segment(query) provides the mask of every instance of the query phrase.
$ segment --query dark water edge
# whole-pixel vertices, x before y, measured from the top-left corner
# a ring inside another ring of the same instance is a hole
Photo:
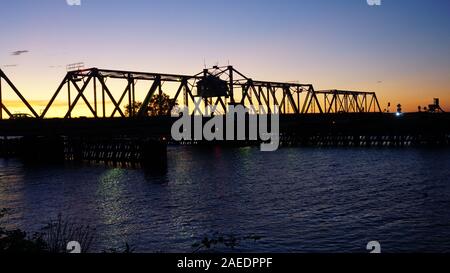
[[[257,235],[263,237],[258,242],[243,241],[235,251],[242,252],[365,252],[367,242],[378,239],[384,252],[450,252],[450,149],[428,149],[410,148],[406,149],[350,148],[284,148],[272,153],[262,153],[256,148],[222,148],[168,147],[168,174],[158,175],[138,169],[70,165],[39,167],[29,167],[16,160],[0,160],[0,206],[13,209],[7,219],[9,226],[37,232],[59,213],[74,221],[96,227],[98,234],[92,251],[123,247],[125,242],[135,246],[138,252],[193,252],[192,245],[203,237],[216,232],[238,236]]]

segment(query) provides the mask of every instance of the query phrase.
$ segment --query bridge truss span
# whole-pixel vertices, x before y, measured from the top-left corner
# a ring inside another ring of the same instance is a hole
[[[319,99],[318,104],[325,113],[361,113],[378,112],[382,112],[377,96],[375,92],[370,92],[339,90],[321,90],[315,92]],[[314,108],[316,105],[311,106]]]
[[[48,103],[39,116],[4,73],[0,71],[0,120],[4,111],[11,118],[13,113],[2,103],[1,81],[5,81],[25,105],[34,117],[47,118],[52,115],[48,113],[59,106],[59,116],[67,119],[75,116],[74,109],[82,106],[89,117],[97,118],[126,117],[142,117],[150,115],[154,107],[158,107],[155,103],[155,99],[167,94],[169,107],[164,107],[164,115],[169,115],[177,107],[188,107],[190,114],[205,114],[210,107],[218,114],[225,114],[231,106],[241,105],[258,113],[274,113],[276,106],[279,114],[288,114],[297,115],[317,113],[353,113],[382,112],[376,94],[372,92],[349,91],[339,90],[316,91],[313,85],[294,82],[282,82],[253,80],[231,66],[220,67],[216,66],[192,75],[169,74],[116,70],[93,68],[68,71]]]
[[[164,74],[100,69],[94,68],[68,72],[40,117],[44,118],[60,94],[66,90],[67,94],[67,103],[68,109],[63,118],[70,118],[74,109],[81,99],[88,108],[93,117],[97,118],[101,117],[105,118],[110,117],[132,117],[146,114],[151,99],[156,93],[163,94],[163,86],[168,82],[177,84],[177,90],[175,95],[171,100],[173,104],[171,108],[175,106],[175,103],[183,92],[184,103],[189,106],[189,100],[193,100],[192,87],[198,78],[194,76]],[[144,98],[140,101],[136,97],[136,86],[138,82],[143,83],[145,89],[147,90]],[[118,80],[120,85],[126,86],[118,95],[113,93],[112,88],[108,82],[112,80]],[[129,107],[129,113],[126,114],[124,105],[133,106],[140,102],[140,107]],[[93,99],[89,100],[85,94],[92,94]],[[113,106],[108,111],[107,107],[108,103]],[[75,93],[75,97],[72,97],[73,93]]]

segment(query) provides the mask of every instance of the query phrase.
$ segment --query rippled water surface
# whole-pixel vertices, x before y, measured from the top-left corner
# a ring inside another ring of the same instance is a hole
[[[273,153],[262,153],[256,148],[211,148],[169,147],[168,171],[166,175],[155,175],[142,170],[94,166],[28,167],[15,160],[0,160],[0,207],[12,208],[7,224],[29,231],[39,231],[50,219],[54,219],[59,213],[78,222],[96,227],[97,234],[94,251],[115,247],[120,248],[126,241],[142,252],[193,252],[192,245],[204,236],[216,232],[238,236],[255,235],[262,236],[262,240],[243,242],[236,251],[257,252],[365,252],[367,241],[380,240],[383,252],[450,251],[450,150],[424,149],[329,149],[285,148]]]

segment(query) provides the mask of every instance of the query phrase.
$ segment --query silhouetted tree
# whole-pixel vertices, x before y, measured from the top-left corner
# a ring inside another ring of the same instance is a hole
[[[147,116],[159,116],[170,115],[171,108],[178,104],[174,100],[169,97],[169,95],[163,93],[161,94],[157,94],[152,97],[149,103],[147,112],[144,114]],[[131,115],[131,109],[136,114],[137,114],[142,105],[142,102],[135,102],[131,108],[129,104],[125,106],[125,115],[129,118]]]
[[[128,103],[125,107],[125,115],[128,117],[130,117],[132,112],[135,114],[137,114],[137,113],[141,107],[142,106],[142,102],[134,102],[132,106],[130,108],[130,106]]]
[[[150,101],[148,109],[148,115],[151,116],[155,116],[170,115],[170,111],[173,104],[173,100],[167,95],[163,93],[162,94],[154,95]]]

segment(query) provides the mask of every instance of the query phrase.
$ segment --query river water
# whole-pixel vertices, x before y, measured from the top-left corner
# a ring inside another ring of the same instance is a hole
[[[261,236],[260,240],[243,241],[232,251],[241,252],[365,252],[368,241],[379,240],[383,252],[450,252],[450,149],[431,149],[285,148],[269,153],[260,152],[258,148],[221,148],[169,147],[167,174],[153,174],[140,169],[116,168],[99,165],[38,167],[24,166],[20,161],[0,159],[0,208],[11,208],[6,225],[31,232],[38,231],[59,214],[75,222],[89,225],[96,228],[96,237],[91,251],[97,252],[111,248],[121,248],[126,242],[135,247],[137,252],[193,252],[193,243],[215,233],[232,235],[236,237],[251,235]]]

